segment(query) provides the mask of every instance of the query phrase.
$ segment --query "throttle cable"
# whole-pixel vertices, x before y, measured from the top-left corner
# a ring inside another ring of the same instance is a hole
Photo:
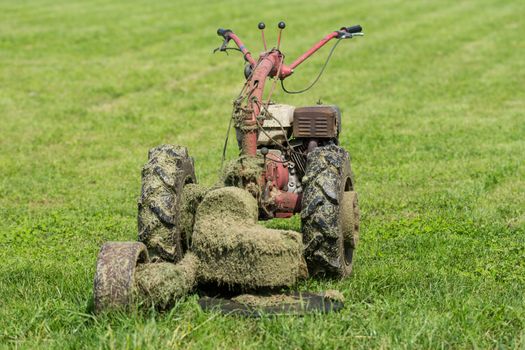
[[[301,90],[293,91],[288,90],[285,88],[283,80],[281,80],[281,86],[284,92],[290,94],[298,94],[303,93],[307,91],[313,87],[319,80],[328,64],[331,58],[331,57],[337,46],[343,38],[339,38],[334,44],[331,49],[324,64],[319,73],[313,82],[307,87]]]

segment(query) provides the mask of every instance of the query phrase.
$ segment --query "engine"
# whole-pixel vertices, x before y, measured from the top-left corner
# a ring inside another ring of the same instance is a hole
[[[305,172],[307,156],[309,150],[329,142],[337,142],[340,126],[340,113],[338,107],[320,105],[316,106],[295,108],[294,106],[279,104],[272,104],[265,110],[264,119],[258,133],[257,146],[258,152],[264,159],[264,169],[260,183],[261,189],[260,201],[263,211],[260,218],[289,217],[300,210],[302,187],[301,182]]]

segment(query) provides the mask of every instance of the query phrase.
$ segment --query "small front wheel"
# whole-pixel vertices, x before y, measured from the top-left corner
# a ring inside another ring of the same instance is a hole
[[[97,313],[105,310],[117,308],[124,308],[130,306],[133,302],[133,295],[135,287],[135,273],[137,265],[150,262],[145,244],[138,242],[107,242],[102,247],[98,256],[94,284],[94,306]]]

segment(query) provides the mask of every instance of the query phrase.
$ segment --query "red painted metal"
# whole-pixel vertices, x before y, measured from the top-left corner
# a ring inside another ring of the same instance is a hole
[[[288,184],[289,176],[289,172],[282,159],[276,155],[269,153],[266,158],[267,158],[266,165],[265,164],[266,170],[264,175],[266,182],[268,181],[272,182],[274,187],[280,190],[285,188]]]
[[[282,80],[289,76],[289,75],[293,74],[293,69],[288,66],[283,64],[281,68],[281,71],[279,77]]]
[[[264,201],[268,203],[270,211],[278,218],[289,218],[295,213],[300,211],[301,194],[287,192],[287,188],[289,179],[289,172],[286,164],[282,158],[275,154],[269,153],[266,157],[265,170],[262,175],[262,180],[263,186],[267,189],[265,199]]]
[[[248,96],[249,104],[251,111],[244,121],[244,125],[246,131],[243,137],[243,146],[242,153],[246,155],[256,156],[257,148],[257,134],[256,127],[253,131],[253,125],[256,125],[256,117],[260,114],[263,97],[264,88],[267,77],[271,76],[272,72],[279,63],[281,58],[280,52],[276,51],[271,51],[270,53],[261,55],[260,59],[256,65],[248,84],[248,90],[250,93]]]
[[[253,66],[255,66],[256,62],[251,55],[251,54],[237,35],[230,31],[228,35],[234,41],[241,51],[249,63]]]
[[[294,69],[312,55],[329,41],[340,34],[335,31],[326,36],[306,52],[294,61],[291,65],[287,66],[282,63],[282,55],[280,51],[276,49],[262,53],[257,63],[253,58],[251,54],[237,35],[230,31],[228,35],[234,41],[254,70],[248,84],[250,93],[249,97],[251,114],[246,117],[245,122],[245,133],[243,137],[242,153],[246,155],[255,156],[257,149],[257,132],[255,127],[256,119],[260,112],[262,102],[265,83],[267,78],[276,76],[278,74],[280,79],[284,79],[292,74]]]
[[[267,78],[277,76],[282,80],[294,73],[294,69],[312,55],[329,41],[340,34],[336,31],[330,33],[288,66],[283,64],[283,54],[277,49],[262,53],[257,62],[236,34],[230,31],[228,35],[236,44],[252,67],[253,71],[247,83],[248,99],[248,112],[243,121],[243,127],[242,154],[252,156],[257,156],[257,119],[262,109],[264,88]],[[277,155],[268,154],[264,172],[259,185],[268,190],[266,200],[272,206],[275,217],[287,218],[300,211],[302,194],[287,192],[288,176],[288,170],[281,159]]]
[[[294,214],[292,213],[300,212],[301,208],[301,204],[302,194],[295,193],[289,192],[279,191],[279,193],[273,197],[274,202],[277,209],[275,213],[289,213]]]
[[[290,218],[292,217],[294,213],[288,212],[276,212],[274,217],[277,218]]]
[[[340,34],[336,31],[333,32],[326,36],[306,52],[298,58],[289,66],[292,70],[294,69],[308,58],[332,39],[338,36]]]

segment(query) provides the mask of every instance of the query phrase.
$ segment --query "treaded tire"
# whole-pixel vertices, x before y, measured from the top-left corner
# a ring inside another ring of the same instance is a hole
[[[142,189],[141,196],[138,202],[138,222],[139,240],[145,244],[153,261],[163,260],[164,261],[177,262],[182,259],[185,249],[181,239],[190,233],[185,232],[180,217],[184,185],[196,182],[193,159],[189,156],[186,147],[167,145],[161,145],[149,150],[148,161],[142,169]]]
[[[112,309],[120,309],[129,307],[134,301],[135,287],[135,274],[137,265],[150,262],[145,244],[138,242],[107,242],[101,248],[98,256],[95,276],[94,281],[94,290],[93,295],[95,312],[98,313]]]
[[[358,239],[359,221],[359,210],[357,200],[357,194],[354,190],[354,184],[349,155],[343,148],[335,145],[330,145],[316,148],[308,154],[305,176],[303,178],[303,184],[304,188],[302,200],[301,220],[304,246],[304,252],[310,275],[334,278],[345,278],[352,272],[353,253]]]

